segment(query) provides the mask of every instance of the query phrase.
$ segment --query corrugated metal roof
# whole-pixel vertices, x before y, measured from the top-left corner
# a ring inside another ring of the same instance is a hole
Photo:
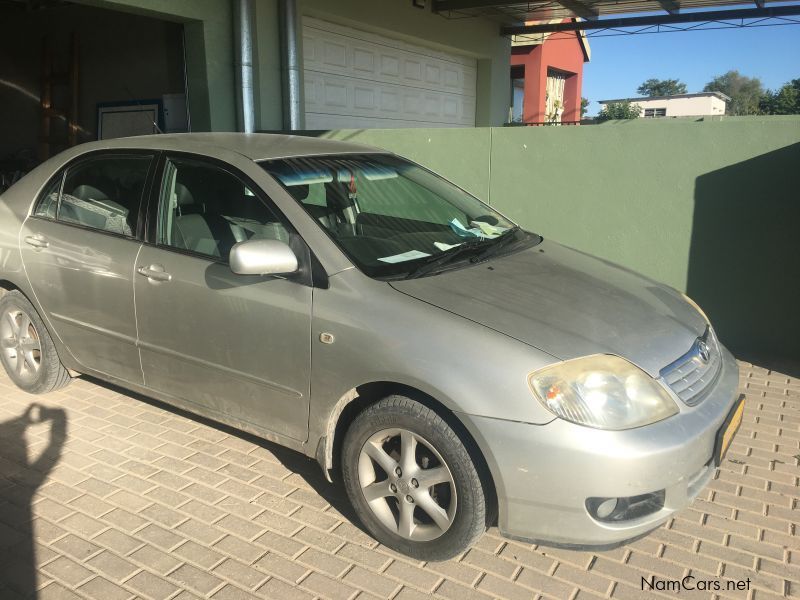
[[[781,5],[780,1],[764,2],[733,0],[539,0],[527,2],[509,2],[486,0],[437,0],[433,2],[434,10],[444,15],[453,17],[478,16],[495,20],[505,25],[518,25],[529,21],[550,22],[576,17],[588,18],[649,13],[673,13],[687,9],[710,9],[748,5],[754,8],[758,5]]]

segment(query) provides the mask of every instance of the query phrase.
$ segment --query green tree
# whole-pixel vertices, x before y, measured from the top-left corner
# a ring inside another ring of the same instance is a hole
[[[676,79],[668,79],[662,80],[651,78],[642,83],[637,89],[637,93],[644,96],[653,97],[669,96],[688,93],[686,84]]]
[[[760,111],[765,114],[774,114],[778,115],[795,114],[800,114],[800,79],[794,79],[775,91],[767,90],[762,97],[760,103]]]
[[[581,98],[580,114],[581,118],[583,118],[587,112],[590,102],[590,100],[584,97]]]
[[[704,92],[722,92],[731,98],[726,107],[726,114],[733,115],[754,115],[760,112],[759,104],[764,94],[763,84],[759,78],[743,76],[736,70],[732,70],[722,75],[715,77],[705,85]]]
[[[623,101],[621,102],[612,102],[604,105],[597,118],[598,121],[636,119],[641,115],[642,107],[637,104],[633,104],[629,101]]]

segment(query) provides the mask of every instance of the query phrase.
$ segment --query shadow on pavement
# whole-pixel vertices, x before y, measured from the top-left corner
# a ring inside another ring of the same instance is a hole
[[[777,356],[765,356],[761,354],[753,355],[743,351],[736,353],[736,358],[769,370],[774,373],[779,373],[796,379],[800,379],[800,356],[795,357]]]
[[[353,525],[367,533],[352,508],[343,485],[338,481],[331,483],[327,481],[319,464],[313,459],[301,453],[221,423],[149,397],[83,374],[82,378],[104,388],[112,390],[161,409],[184,417],[264,448],[274,455],[284,467],[300,477],[322,498]]]
[[[57,408],[49,408],[36,404],[32,404],[23,414],[16,418],[0,423],[0,597],[36,597],[37,565],[33,526],[32,501],[34,495],[49,473],[59,461],[67,433],[67,418],[64,410]],[[49,429],[44,436],[46,440],[44,450],[37,449],[29,450],[27,434],[32,427],[44,427]]]

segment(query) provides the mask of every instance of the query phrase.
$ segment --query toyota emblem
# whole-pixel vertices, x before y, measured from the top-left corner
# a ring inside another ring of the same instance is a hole
[[[708,346],[706,342],[701,339],[698,343],[698,352],[699,356],[703,363],[707,363],[710,358],[710,351]]]

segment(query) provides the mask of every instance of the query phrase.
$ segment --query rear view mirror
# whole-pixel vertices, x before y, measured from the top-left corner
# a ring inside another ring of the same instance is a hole
[[[243,275],[285,275],[297,272],[299,267],[297,256],[287,244],[278,240],[263,239],[259,240],[251,240],[238,243],[231,249],[229,262],[231,270],[236,274]]]

